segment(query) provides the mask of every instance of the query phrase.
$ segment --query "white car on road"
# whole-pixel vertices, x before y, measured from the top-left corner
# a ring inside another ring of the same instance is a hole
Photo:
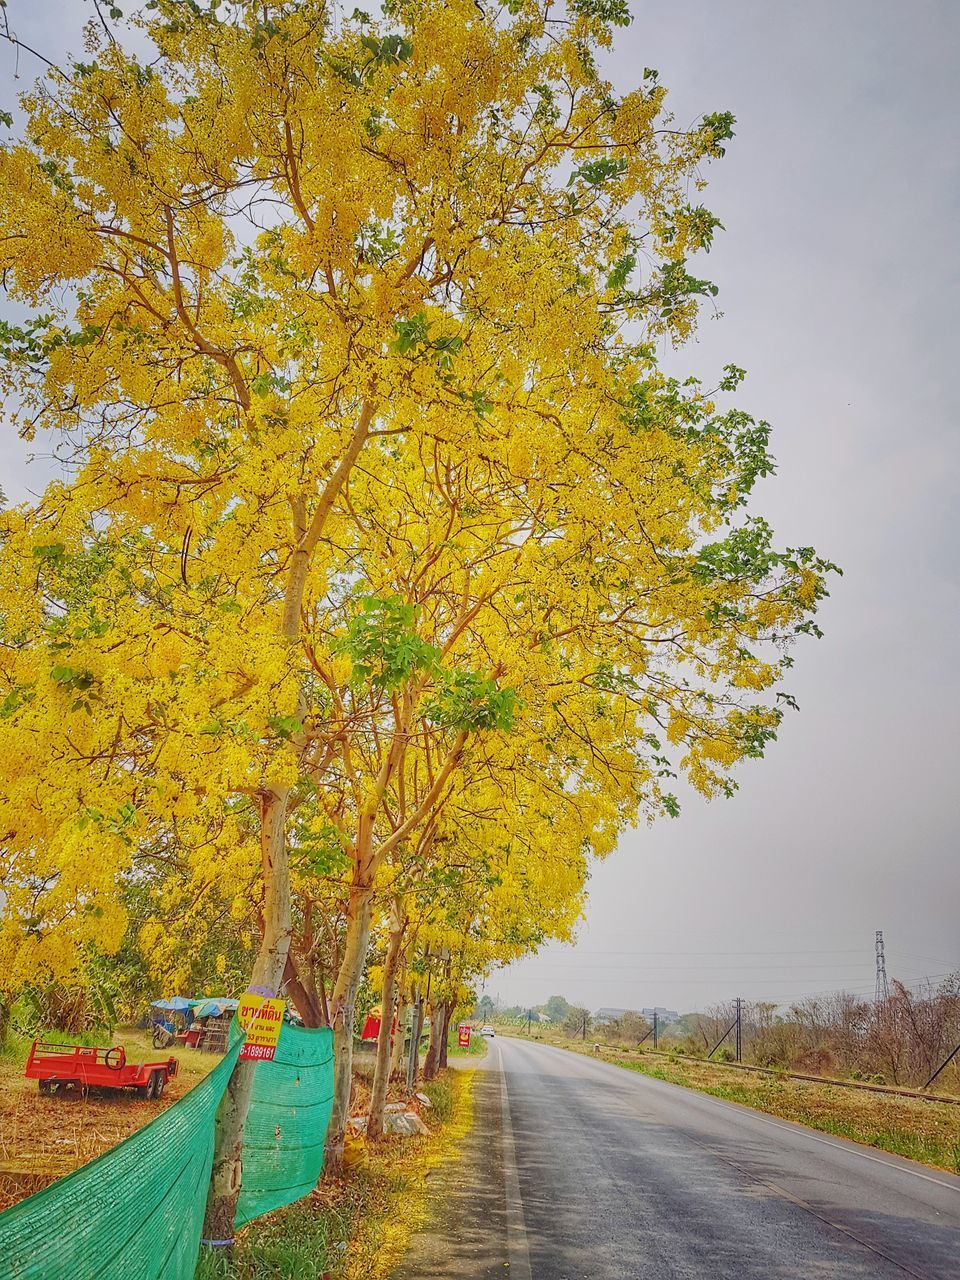
[[[495,1030],[489,1025],[484,1025],[480,1031],[480,1035],[484,1037],[491,1038],[495,1037]]]

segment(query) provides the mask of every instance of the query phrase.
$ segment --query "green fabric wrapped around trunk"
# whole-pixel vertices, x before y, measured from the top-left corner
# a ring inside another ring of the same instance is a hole
[[[82,1280],[96,1276],[138,1280],[194,1280],[213,1154],[215,1114],[241,1050],[241,1039],[236,1035],[225,1057],[206,1078],[140,1130],[103,1155],[0,1214],[0,1280]],[[274,1060],[257,1065],[252,1105],[246,1123],[243,1152],[243,1179],[236,1221],[238,1226],[308,1194],[321,1174],[333,1093],[332,1033],[327,1029],[309,1031],[284,1023]],[[50,1106],[71,1105],[51,1098]]]
[[[238,1228],[256,1217],[297,1200],[311,1191],[322,1173],[326,1135],[333,1101],[333,1037],[330,1029],[307,1030],[284,1023],[274,1060],[258,1064],[254,1085],[253,1099],[244,1134],[242,1183],[236,1218]]]

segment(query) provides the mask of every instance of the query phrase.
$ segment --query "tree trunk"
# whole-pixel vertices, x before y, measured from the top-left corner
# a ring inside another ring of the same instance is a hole
[[[317,1028],[327,1026],[328,1022],[323,1008],[315,992],[311,988],[309,977],[306,981],[301,980],[299,967],[292,954],[288,954],[284,976],[285,989],[301,1018],[306,1028]]]
[[[451,1000],[444,1003],[443,1008],[443,1030],[441,1042],[439,1069],[445,1069],[448,1065],[448,1046],[450,1023],[455,1007],[455,1001]]]
[[[407,1007],[406,994],[406,977],[404,973],[397,984],[397,1030],[391,1055],[389,1077],[392,1081],[398,1079],[402,1069],[404,1046]]]
[[[334,1171],[340,1167],[351,1093],[355,1003],[364,970],[369,939],[372,909],[372,888],[362,884],[352,886],[348,907],[344,954],[331,1002],[331,1012],[334,1034],[334,1096],[326,1146],[326,1167]]]
[[[317,954],[318,948],[313,929],[313,901],[304,894],[303,899],[303,926],[301,934],[292,945],[288,954],[284,976],[285,990],[300,1015],[305,1027],[313,1029],[330,1026],[330,1021],[325,992],[317,979]],[[321,962],[320,967],[321,984],[323,977],[323,967]]]
[[[423,1067],[423,1076],[425,1080],[431,1080],[436,1076],[440,1063],[440,1057],[441,1039],[443,1027],[443,1004],[435,1001],[428,1006],[428,1015],[430,1019],[430,1038],[428,1048]]]
[[[261,847],[264,883],[264,924],[262,941],[253,970],[251,985],[278,993],[281,987],[289,948],[291,929],[290,883],[285,838],[285,826],[288,790],[265,793],[261,803]],[[251,1100],[256,1062],[244,1060],[237,1063],[216,1116],[214,1155],[203,1232],[204,1242],[226,1247],[233,1242],[236,1207],[242,1179],[242,1148],[244,1128]]]
[[[381,1011],[381,1022],[378,1037],[375,1068],[373,1078],[367,1132],[368,1136],[375,1138],[382,1136],[384,1110],[390,1074],[392,1051],[391,1031],[396,1000],[396,974],[405,923],[400,920],[394,908],[391,918],[388,943],[384,966]],[[402,1030],[398,1020],[396,1038],[402,1042]]]

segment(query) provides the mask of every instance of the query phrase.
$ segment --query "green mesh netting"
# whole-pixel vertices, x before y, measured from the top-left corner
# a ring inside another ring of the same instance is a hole
[[[5,1280],[91,1280],[95,1277],[128,1280],[191,1280],[195,1270],[213,1153],[214,1116],[240,1050],[236,1045],[206,1078],[142,1129],[105,1154],[0,1214],[0,1276]]]
[[[0,1280],[193,1280],[212,1164],[215,1115],[241,1047],[235,1036],[227,1055],[206,1078],[142,1129],[97,1159],[0,1214]],[[322,1171],[326,1132],[332,1106],[333,1082],[332,1032],[328,1029],[308,1031],[284,1024],[274,1061],[259,1063],[244,1137],[242,1189],[236,1217],[237,1226],[308,1194]]]
[[[274,1060],[258,1064],[254,1086],[253,1101],[244,1132],[242,1187],[235,1220],[238,1227],[256,1217],[302,1197],[313,1189],[322,1171],[325,1139],[333,1100],[333,1038],[330,1029],[307,1030],[284,1023]]]

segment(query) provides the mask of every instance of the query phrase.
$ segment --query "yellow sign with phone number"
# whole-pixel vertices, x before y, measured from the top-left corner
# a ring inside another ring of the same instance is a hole
[[[247,992],[240,998],[237,1014],[239,1025],[247,1035],[239,1058],[268,1061],[274,1058],[285,1011],[285,1000],[278,998],[270,998],[254,992]]]

